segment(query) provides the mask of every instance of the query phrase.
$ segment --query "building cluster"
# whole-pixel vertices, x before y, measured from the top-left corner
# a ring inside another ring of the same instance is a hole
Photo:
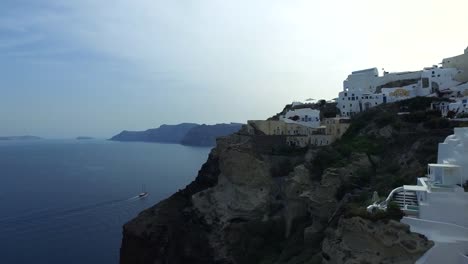
[[[366,69],[352,72],[343,83],[343,91],[340,92],[336,101],[341,116],[346,117],[350,117],[358,113],[381,104],[394,102],[418,96],[440,96],[454,100],[453,104],[444,105],[440,110],[444,112],[455,111],[454,115],[467,112],[466,103],[460,103],[468,97],[468,47],[463,54],[453,57],[443,59],[441,66],[435,65],[431,67],[427,67],[419,71],[409,72],[401,72],[389,73],[384,71],[383,75],[379,75],[377,68]]]
[[[374,68],[352,72],[343,83],[343,89],[336,100],[337,116],[330,118],[325,118],[318,105],[295,102],[275,120],[250,120],[245,128],[249,134],[280,140],[291,147],[321,146],[328,145],[340,138],[350,126],[350,119],[353,115],[381,104],[394,102],[418,96],[444,97],[451,100],[441,101],[433,104],[433,108],[441,110],[442,114],[454,117],[468,117],[468,47],[463,54],[443,60],[440,66],[427,67],[419,71],[390,73],[384,71],[382,75]],[[396,203],[406,215],[401,221],[410,225],[412,231],[423,234],[435,242],[435,246],[428,251],[417,263],[468,263],[468,128],[454,128],[454,134],[448,137],[439,146],[437,163],[428,164],[427,176],[418,178],[416,185],[404,185],[393,190],[384,201],[376,201],[366,209],[370,212],[386,209],[390,202]]]
[[[350,124],[350,119],[348,118],[334,117],[336,118],[324,118],[322,121],[316,122],[307,121],[316,125],[312,126],[309,124],[302,124],[307,122],[305,121],[295,122],[291,122],[283,120],[249,120],[247,126],[247,131],[251,134],[259,134],[265,136],[271,136],[284,137],[286,145],[293,147],[305,147],[309,145],[318,146],[322,146],[330,144],[342,136],[348,128]]]
[[[450,115],[454,117],[463,117],[464,113],[468,118],[468,47],[463,54],[453,57],[443,59],[440,66],[436,65],[417,71],[397,72],[391,73],[384,71],[381,76],[377,68],[366,69],[352,72],[343,83],[343,89],[336,98],[337,116],[330,118],[323,118],[319,107],[315,104],[293,102],[288,109],[279,116],[278,120],[249,120],[246,128],[249,133],[266,136],[277,137],[282,137],[287,145],[294,147],[304,147],[308,145],[322,146],[331,144],[343,135],[349,126],[351,117],[359,113],[381,104],[390,103],[419,96],[445,97],[452,100],[432,105],[436,109],[441,110],[443,115]]]

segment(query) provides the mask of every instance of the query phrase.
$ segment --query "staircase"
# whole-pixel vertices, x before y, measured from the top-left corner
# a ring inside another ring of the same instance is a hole
[[[404,212],[411,211],[418,211],[419,207],[418,200],[416,193],[412,191],[401,191],[403,192],[398,192],[394,194],[392,201],[396,202],[402,210],[406,211]]]

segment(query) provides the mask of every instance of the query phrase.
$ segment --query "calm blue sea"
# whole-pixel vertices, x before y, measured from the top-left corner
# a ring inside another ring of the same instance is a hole
[[[210,149],[189,147],[173,144],[137,143],[125,143],[100,140],[39,140],[37,141],[8,141],[0,142],[0,263],[5,264],[39,263],[50,264],[74,263],[79,264],[90,263],[109,264],[118,262],[122,225],[144,209],[149,207],[191,182],[206,159]],[[136,197],[141,191],[143,183],[150,194],[145,200]]]

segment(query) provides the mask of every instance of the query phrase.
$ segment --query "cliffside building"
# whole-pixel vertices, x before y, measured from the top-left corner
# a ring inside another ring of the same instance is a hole
[[[360,112],[365,111],[380,104],[394,102],[419,96],[434,96],[442,94],[447,97],[459,97],[462,95],[468,95],[468,55],[465,49],[465,54],[443,60],[443,68],[436,65],[431,67],[427,67],[420,71],[388,73],[384,72],[382,76],[379,76],[378,70],[374,68],[357,71],[352,72],[343,83],[343,91],[339,93],[338,97],[336,100],[340,115],[344,117],[349,117]]]
[[[438,159],[436,164],[428,164],[428,175],[417,179],[417,185],[404,185],[393,190],[385,201],[381,203],[376,203],[368,207],[369,211],[386,208],[388,202],[395,201],[407,215],[401,221],[410,225],[411,231],[423,234],[435,242],[435,246],[428,251],[417,263],[433,264],[431,263],[468,263],[468,154],[468,128],[454,128],[454,134],[447,137],[444,142],[439,144]]]
[[[331,144],[342,136],[348,128],[350,124],[349,118],[344,118],[336,117],[334,118],[325,118],[320,122],[318,127],[312,127],[301,124],[286,122],[282,120],[249,120],[246,127],[246,131],[250,134],[254,135],[284,137],[285,144],[292,147],[305,147],[308,145],[322,146]]]
[[[280,116],[280,120],[291,124],[299,124],[307,127],[316,128],[320,126],[320,111],[315,109],[307,108],[295,108],[302,106],[293,103],[293,108],[286,112],[284,115]]]
[[[456,56],[443,59],[442,63],[442,67],[445,68],[455,68],[459,70],[460,71],[455,78],[456,81],[461,82],[468,82],[468,46],[464,51],[464,53]]]

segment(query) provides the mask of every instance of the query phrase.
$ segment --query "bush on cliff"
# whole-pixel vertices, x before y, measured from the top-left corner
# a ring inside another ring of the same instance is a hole
[[[371,213],[368,212],[365,207],[354,204],[350,204],[345,210],[344,217],[347,218],[355,217],[355,216],[370,220],[374,222],[377,221],[384,221],[393,220],[400,221],[404,215],[397,203],[391,202],[387,206],[387,210],[376,210],[375,212]]]

